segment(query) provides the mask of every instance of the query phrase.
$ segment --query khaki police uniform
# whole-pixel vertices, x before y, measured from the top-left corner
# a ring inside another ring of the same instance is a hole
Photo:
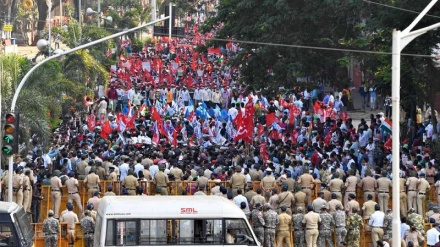
[[[72,202],[74,201],[78,208],[79,215],[82,215],[83,211],[80,194],[79,193],[78,184],[78,180],[73,177],[70,177],[69,179],[65,181],[65,183],[67,190],[68,198],[68,202]]]
[[[131,174],[127,176],[126,176],[123,181],[122,184],[127,190],[128,195],[136,195],[136,189],[139,185],[139,183],[137,179]]]
[[[313,176],[307,173],[303,173],[299,178],[298,183],[301,187],[302,191],[307,195],[307,203],[310,204],[312,203],[312,192],[313,180],[314,182]]]
[[[88,198],[94,197],[93,196],[94,191],[99,190],[99,185],[100,181],[99,176],[92,172],[88,175],[86,177],[84,181],[84,186],[85,184],[88,190]]]
[[[13,201],[17,203],[19,206],[23,206],[23,176],[20,174],[14,174],[13,179]]]
[[[168,176],[162,171],[157,171],[154,177],[154,183],[156,187],[160,187],[161,189],[161,195],[168,195],[168,188],[167,188],[169,181]]]
[[[338,200],[342,202],[342,190],[344,186],[344,182],[340,179],[338,178],[334,178],[336,179],[332,179],[329,184],[330,190],[331,192],[336,194]]]
[[[53,204],[54,218],[59,218],[59,212],[61,200],[61,189],[62,185],[60,177],[54,176],[50,179],[51,189],[51,199]]]
[[[380,208],[381,211],[385,213],[388,208],[389,197],[389,191],[392,186],[392,184],[391,180],[385,177],[382,177],[378,179],[377,178],[378,196],[378,201]]]

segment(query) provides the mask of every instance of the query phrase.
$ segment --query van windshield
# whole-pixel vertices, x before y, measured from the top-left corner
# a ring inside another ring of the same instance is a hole
[[[19,241],[20,239],[23,244],[24,242],[24,246],[30,246],[32,242],[33,244],[34,233],[29,220],[29,216],[25,213],[23,207],[14,214],[14,219],[17,231],[18,237]]]
[[[17,243],[17,239],[12,226],[12,223],[8,223],[0,222],[0,246],[18,246]]]
[[[107,219],[107,225],[105,243],[106,246],[125,246],[172,245],[222,245],[226,244],[245,245],[257,245],[249,228],[244,219]]]

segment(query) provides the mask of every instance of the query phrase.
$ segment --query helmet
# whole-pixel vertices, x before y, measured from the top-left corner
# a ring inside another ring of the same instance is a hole
[[[93,210],[94,209],[94,205],[91,203],[87,204],[87,208],[86,206],[87,210]]]

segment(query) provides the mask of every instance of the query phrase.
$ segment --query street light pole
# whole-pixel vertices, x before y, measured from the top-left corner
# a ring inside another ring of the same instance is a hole
[[[51,20],[52,16],[51,18],[52,6],[52,0],[48,0],[47,3],[48,3],[48,7],[49,13],[48,12],[49,17],[48,34],[48,44],[49,42],[48,51],[50,55],[51,53]]]
[[[101,22],[101,8],[100,4],[101,2],[102,1],[98,0],[98,26],[97,24],[98,28],[100,28]]]
[[[430,26],[413,31],[411,31],[427,13],[436,3],[439,0],[432,0],[410,25],[404,31],[393,30],[392,51],[392,119],[394,123],[392,125],[392,133],[393,137],[392,146],[392,187],[393,185],[392,194],[393,213],[392,232],[392,247],[400,247],[401,238],[400,207],[400,129],[400,67],[401,51],[413,40],[426,32],[440,27],[440,23],[437,23]]]
[[[171,42],[172,30],[173,23],[172,22],[174,21],[172,17],[172,3],[170,0],[169,5],[169,18],[170,16],[169,23],[169,42]]]
[[[40,62],[38,63],[27,72],[22,79],[16,89],[11,103],[11,112],[15,112],[16,103],[21,90],[29,77],[36,69],[40,67],[44,64],[49,61],[57,58],[74,52],[103,42],[126,34],[131,32],[136,31],[150,25],[167,20],[167,19],[171,19],[171,14],[170,16],[159,19],[158,20],[143,24],[137,27],[131,28],[115,34],[93,41],[89,43],[78,46],[63,52],[54,54],[51,56],[49,56]],[[8,188],[13,188],[12,182],[13,178],[13,156],[9,156],[8,160],[9,166],[8,179]],[[8,189],[8,201],[12,203],[12,189]]]

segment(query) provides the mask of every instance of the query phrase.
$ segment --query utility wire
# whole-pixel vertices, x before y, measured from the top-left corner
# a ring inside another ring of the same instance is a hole
[[[420,14],[420,12],[415,11],[402,8],[389,5],[376,2],[367,0],[361,0],[366,3],[373,4],[381,6],[398,10],[407,12],[416,14]],[[425,16],[427,16],[435,18],[440,19],[440,17],[438,16],[426,14]]]

